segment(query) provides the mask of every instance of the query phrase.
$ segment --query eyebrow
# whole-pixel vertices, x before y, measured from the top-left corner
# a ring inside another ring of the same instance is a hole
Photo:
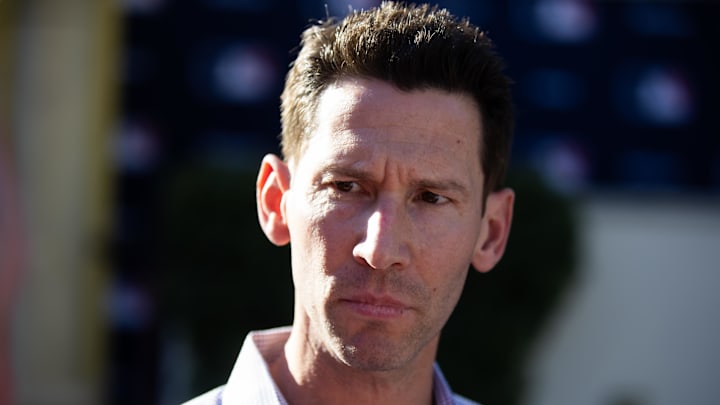
[[[448,179],[446,180],[422,180],[416,181],[412,183],[416,188],[426,189],[443,192],[444,191],[448,191],[460,193],[461,195],[466,196],[470,194],[470,190],[464,185],[458,182],[453,180]]]
[[[410,184],[415,188],[425,189],[437,191],[448,191],[457,192],[467,197],[470,193],[469,187],[453,179],[420,179],[412,181]],[[357,168],[336,164],[328,164],[319,171],[319,177],[323,178],[329,175],[336,175],[343,176],[354,179],[369,181],[377,181],[373,175],[369,171]]]
[[[374,181],[374,177],[369,171],[338,164],[330,164],[323,166],[318,172],[318,176],[315,178],[325,181],[330,176],[338,176],[367,181]]]

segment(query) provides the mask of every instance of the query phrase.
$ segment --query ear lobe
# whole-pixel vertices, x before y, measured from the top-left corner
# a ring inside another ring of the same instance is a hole
[[[482,226],[481,235],[476,246],[472,262],[473,267],[480,272],[488,272],[499,262],[503,255],[506,247],[512,220],[514,199],[515,195],[513,190],[509,189],[504,189],[491,193],[487,197],[485,214],[482,221]]]
[[[274,244],[280,246],[287,244],[290,240],[289,230],[287,224],[283,200],[290,185],[290,172],[287,164],[275,155],[269,154],[264,157],[260,167],[256,184],[256,197],[259,223],[263,231],[269,240]]]

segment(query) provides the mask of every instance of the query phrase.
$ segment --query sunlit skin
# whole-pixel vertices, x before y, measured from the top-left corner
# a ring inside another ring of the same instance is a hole
[[[476,103],[468,96],[434,89],[405,92],[379,80],[345,79],[327,88],[321,95],[314,132],[301,155],[285,163],[271,154],[264,159],[258,182],[260,224],[271,241],[279,245],[291,243],[292,271],[296,295],[294,326],[283,352],[269,360],[270,370],[283,393],[295,403],[428,403],[432,403],[432,370],[441,331],[461,295],[470,263],[479,271],[490,271],[504,251],[512,210],[513,194],[509,189],[491,193],[483,216],[483,176],[479,155],[481,120]]]

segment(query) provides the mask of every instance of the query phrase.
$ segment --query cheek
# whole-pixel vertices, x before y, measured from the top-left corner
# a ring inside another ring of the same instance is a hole
[[[477,227],[457,223],[453,225],[445,221],[441,231],[436,228],[434,232],[422,232],[418,229],[418,234],[424,234],[416,252],[416,260],[419,266],[425,270],[421,273],[426,283],[431,287],[433,294],[437,294],[444,300],[456,301],[460,294],[464,285],[471,262],[476,242],[479,238]]]
[[[326,198],[318,198],[308,203],[307,217],[312,239],[318,243],[327,247],[331,246],[335,247],[347,244],[354,234],[359,223],[362,223],[362,216],[358,206],[351,204],[345,204],[330,200]]]
[[[431,280],[425,279],[426,283],[431,286],[430,291],[433,297],[431,301],[434,307],[433,311],[437,317],[441,318],[443,323],[446,322],[458,302],[463,290],[467,277],[470,265],[467,261],[455,259],[456,260],[437,263],[435,267],[429,269]]]
[[[342,217],[338,211],[333,209],[330,204],[309,200],[305,200],[298,203],[294,208],[289,221],[293,262],[293,271],[302,270],[306,277],[310,274],[326,274],[331,273],[333,268],[339,266],[352,248],[348,248],[352,228],[347,217]]]
[[[470,263],[475,246],[480,236],[481,221],[469,219],[462,216],[444,215],[446,216],[427,216],[418,221],[412,231],[412,235],[417,251],[421,253],[420,260],[430,260],[442,264],[451,265],[451,263],[465,262]]]

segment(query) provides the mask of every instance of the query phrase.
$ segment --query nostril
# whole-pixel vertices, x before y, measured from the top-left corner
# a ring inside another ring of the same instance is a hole
[[[412,239],[410,222],[410,218],[405,211],[405,196],[397,193],[379,193],[374,205],[366,212],[366,216],[357,222],[361,225],[359,240],[353,249],[353,254],[359,262],[372,268],[382,270],[394,267],[404,267],[410,262],[410,243]]]
[[[392,227],[390,221],[383,219],[382,215],[374,214],[368,221],[364,237],[361,241],[356,244],[353,250],[353,255],[360,263],[368,266],[373,269],[382,270],[406,265],[408,261],[408,256],[406,243],[400,230]]]
[[[381,270],[389,268],[396,264],[391,255],[388,254],[383,247],[364,242],[357,245],[354,252],[354,256],[363,264],[375,270]]]

